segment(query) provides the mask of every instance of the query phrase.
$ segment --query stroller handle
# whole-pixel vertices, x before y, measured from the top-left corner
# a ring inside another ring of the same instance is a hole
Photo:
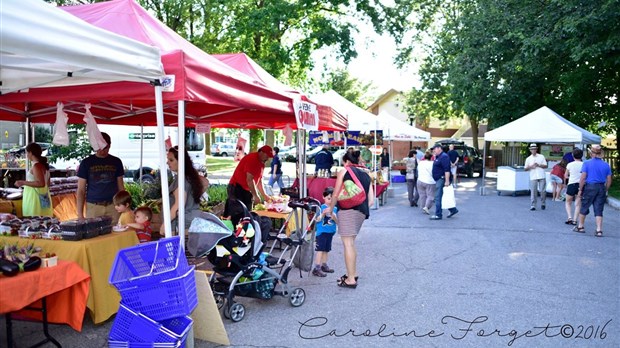
[[[309,197],[305,197],[305,198],[298,200],[294,201],[290,201],[288,204],[289,207],[294,208],[300,208],[306,210],[312,210],[314,206],[319,206],[320,208],[320,202],[317,200],[313,198]]]

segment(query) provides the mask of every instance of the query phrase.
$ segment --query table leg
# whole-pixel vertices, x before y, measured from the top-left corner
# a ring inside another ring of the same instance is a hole
[[[13,347],[12,328],[12,324],[11,313],[6,313],[5,318],[6,320],[5,325],[6,323],[7,339],[7,346],[8,348],[12,348]]]
[[[42,320],[44,336],[46,337],[44,340],[30,347],[32,348],[39,347],[49,342],[50,342],[59,348],[63,348],[62,347],[59,342],[55,339],[49,334],[48,326],[47,313],[46,299],[45,297],[41,299],[41,308],[25,307],[26,310],[39,311],[42,313]],[[10,313],[6,313],[6,317],[7,339],[8,347],[13,348],[12,329],[12,322]]]

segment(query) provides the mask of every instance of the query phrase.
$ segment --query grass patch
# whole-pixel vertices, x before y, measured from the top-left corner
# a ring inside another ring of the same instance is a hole
[[[236,162],[230,157],[225,158],[219,157],[207,156],[206,165],[208,173],[212,174],[212,173],[220,171],[229,171],[233,170],[236,166],[238,162]]]
[[[613,177],[612,184],[609,190],[609,196],[613,197],[617,199],[620,199],[620,175],[617,175]]]

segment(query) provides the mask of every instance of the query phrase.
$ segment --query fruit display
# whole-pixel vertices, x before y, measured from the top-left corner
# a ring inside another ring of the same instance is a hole
[[[291,198],[287,195],[281,195],[277,196],[272,196],[270,197],[268,202],[265,203],[267,210],[271,211],[282,212],[288,210],[288,204]]]
[[[37,269],[41,266],[42,262],[41,258],[38,256],[41,251],[41,247],[35,247],[34,244],[29,244],[21,247],[16,244],[14,245],[4,245],[0,250],[0,270],[4,276],[14,276],[18,274],[20,270],[23,271],[33,271]]]
[[[254,205],[254,210],[257,211],[262,211],[267,210],[266,206],[263,204],[259,203],[259,204]]]

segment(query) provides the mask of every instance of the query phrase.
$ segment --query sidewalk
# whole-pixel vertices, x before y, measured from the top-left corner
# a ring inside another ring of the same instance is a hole
[[[405,184],[393,184],[394,196],[377,210],[371,210],[371,217],[364,224],[356,242],[359,285],[355,290],[336,287],[336,279],[345,272],[342,242],[336,236],[328,262],[337,271],[324,279],[303,274],[301,280],[296,269],[291,272],[290,283],[306,290],[306,303],[294,309],[285,298],[276,297],[268,301],[237,297],[246,309],[245,319],[238,323],[223,320],[232,346],[325,347],[505,347],[509,345],[513,347],[620,347],[620,300],[618,296],[620,285],[620,231],[612,226],[620,226],[620,213],[605,206],[604,238],[593,237],[594,225],[592,217],[586,219],[586,234],[578,234],[565,224],[564,205],[560,202],[547,202],[547,210],[529,211],[529,196],[496,196],[491,181],[487,179],[487,195],[480,195],[480,179],[461,178],[456,195],[459,214],[450,219],[432,221],[418,208],[409,207]],[[52,325],[51,332],[65,347],[105,347],[112,321],[95,327],[87,316],[81,334],[65,326]],[[14,333],[21,348],[40,340],[40,327],[34,323],[14,322]],[[196,340],[195,347],[217,347],[212,343]],[[0,330],[0,345],[5,345],[5,330]]]

